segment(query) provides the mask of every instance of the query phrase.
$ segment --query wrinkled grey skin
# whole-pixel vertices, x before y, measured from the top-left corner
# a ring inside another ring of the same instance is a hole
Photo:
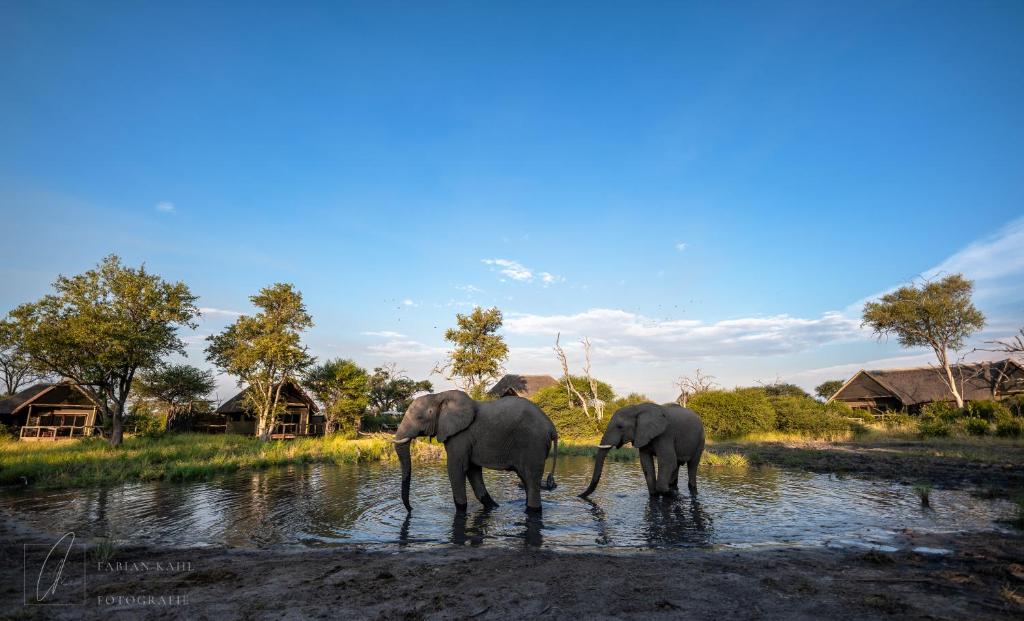
[[[585,498],[593,492],[600,479],[604,461],[610,448],[619,448],[626,443],[631,443],[639,450],[641,465],[650,495],[676,495],[678,491],[678,475],[680,466],[687,465],[689,490],[692,496],[697,492],[697,470],[705,443],[705,434],[702,422],[696,413],[673,403],[662,405],[646,403],[622,408],[613,415],[601,440],[590,485],[580,496]]]
[[[467,504],[465,484],[467,477],[476,497],[487,509],[498,506],[486,490],[482,475],[482,468],[517,472],[527,492],[527,512],[541,512],[540,492],[545,462],[553,441],[555,449],[552,470],[547,479],[546,489],[554,488],[554,472],[557,459],[557,431],[547,415],[531,401],[517,397],[506,397],[493,401],[477,402],[461,391],[454,390],[419,397],[414,400],[406,412],[394,437],[395,446],[402,468],[402,500],[410,512],[409,491],[411,472],[410,444],[413,437],[434,436],[446,446],[448,472],[457,511],[465,511]]]

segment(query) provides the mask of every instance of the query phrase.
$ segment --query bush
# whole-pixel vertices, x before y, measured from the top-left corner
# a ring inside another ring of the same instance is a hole
[[[1002,402],[1009,409],[1013,416],[1024,418],[1024,394],[1021,394],[1008,398]]]
[[[781,431],[823,436],[839,434],[851,430],[849,422],[828,410],[824,405],[808,397],[785,396],[772,398],[770,401],[775,411],[777,429]]]
[[[563,383],[542,389],[531,398],[549,417],[555,425],[560,437],[573,438],[589,438],[602,435],[610,417],[618,408],[617,403],[624,403],[628,400],[616,400],[611,386],[604,382],[596,381],[598,397],[606,403],[604,416],[599,420],[591,407],[588,417],[575,397],[570,397]],[[575,389],[585,396],[590,394],[590,387],[585,377],[572,376],[571,380]]]
[[[946,437],[952,434],[952,423],[935,418],[928,418],[922,419],[919,426],[919,430],[922,436],[929,437]]]
[[[855,410],[851,409],[849,413],[842,415],[848,418],[853,418],[865,423],[873,423],[877,420],[875,415],[869,411],[863,410]]]
[[[1024,419],[1018,418],[1007,419],[1009,420],[1000,421],[996,427],[996,435],[1003,437],[1011,437],[1016,438],[1024,435]]]
[[[886,412],[881,417],[881,421],[887,429],[895,429],[910,426],[913,424],[913,418],[908,414],[900,412]]]
[[[968,416],[982,419],[991,423],[1011,419],[1013,416],[1009,408],[1005,405],[999,402],[984,400],[986,401],[973,401],[967,403],[965,409]]]
[[[948,403],[942,402],[935,402],[924,405],[921,411],[921,419],[933,419],[949,423],[955,422],[962,414],[961,410]]]
[[[968,417],[962,420],[962,424],[964,429],[968,434],[978,436],[986,435],[989,431],[990,423],[983,418],[977,417]]]
[[[771,403],[763,391],[759,389],[741,389],[733,391],[710,391],[694,395],[687,404],[701,416],[708,435],[714,438],[730,438],[757,432],[773,431],[776,427],[776,415]]]
[[[387,414],[381,414],[377,415],[366,415],[362,416],[359,430],[364,433],[375,433],[395,429],[401,420],[401,415]]]

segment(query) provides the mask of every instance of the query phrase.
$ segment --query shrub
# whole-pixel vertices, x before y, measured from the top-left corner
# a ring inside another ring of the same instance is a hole
[[[1013,416],[1020,417],[1024,417],[1024,394],[1020,394],[1006,399],[1002,403],[1008,407]]]
[[[776,426],[776,415],[771,403],[763,391],[758,389],[740,389],[733,391],[710,391],[694,395],[688,402],[689,406],[701,416],[708,435],[715,438],[731,438],[757,432],[774,431]]]
[[[924,405],[921,411],[921,419],[933,419],[949,423],[955,422],[962,414],[961,410],[948,403],[942,402],[935,402]]]
[[[919,426],[919,430],[922,436],[929,437],[945,437],[951,435],[952,431],[952,424],[946,421],[935,418],[922,419]]]
[[[965,409],[968,416],[982,419],[988,422],[993,423],[1003,420],[1009,420],[1013,416],[1010,410],[1006,405],[993,401],[986,400],[982,401],[973,401],[967,403]]]
[[[849,422],[828,410],[823,404],[807,397],[786,396],[771,398],[771,403],[775,411],[776,424],[779,431],[800,433],[814,435],[833,435],[851,430]]]
[[[977,417],[968,417],[962,420],[963,429],[969,434],[979,436],[987,434],[989,430],[990,424],[988,421],[983,418]]]
[[[877,420],[875,415],[869,411],[863,410],[855,410],[851,409],[849,413],[842,415],[848,418],[853,418],[866,423],[873,423]]]
[[[549,417],[555,425],[561,437],[574,438],[588,438],[602,435],[612,413],[618,409],[612,388],[606,382],[596,381],[598,397],[606,403],[605,415],[599,421],[592,407],[588,416],[574,397],[570,398],[564,383],[542,389],[531,398]],[[573,376],[572,381],[575,388],[585,396],[590,394],[590,387],[586,378]]]
[[[1024,433],[1024,419],[1018,418],[1012,418],[1010,419],[998,422],[996,428],[996,435],[1003,437],[1021,437]]]
[[[900,412],[886,412],[881,417],[881,421],[887,429],[893,429],[910,426],[913,424],[913,418],[908,414]]]

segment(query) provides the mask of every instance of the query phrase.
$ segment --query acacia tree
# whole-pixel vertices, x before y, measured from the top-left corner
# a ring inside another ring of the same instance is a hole
[[[308,370],[303,379],[303,384],[313,395],[322,406],[325,417],[325,433],[332,433],[337,429],[349,434],[354,434],[358,430],[360,419],[367,407],[369,400],[369,373],[354,362],[346,359],[334,359],[315,366]]]
[[[45,379],[45,375],[34,368],[29,357],[20,348],[17,341],[16,325],[9,321],[0,321],[0,396],[12,395],[17,392],[24,386]]]
[[[450,373],[449,378],[458,378],[460,386],[475,398],[481,398],[487,382],[496,379],[503,371],[503,364],[508,356],[508,348],[502,336],[497,334],[503,323],[502,312],[497,308],[483,309],[477,306],[469,315],[456,314],[457,327],[448,329],[445,334],[445,339],[455,345],[449,353],[449,362],[446,367]]]
[[[843,380],[827,380],[818,385],[815,389],[815,393],[821,400],[826,401],[833,395],[840,390],[845,383]]]
[[[138,370],[156,366],[162,358],[172,353],[184,353],[183,343],[177,334],[180,326],[194,328],[198,310],[195,305],[196,298],[184,283],[170,283],[147,271],[143,265],[136,269],[123,266],[117,255],[109,255],[94,269],[73,277],[59,276],[53,286],[55,292],[33,303],[22,304],[10,313],[19,348],[39,370],[75,381],[96,403],[103,422],[109,424],[109,441],[112,446],[121,445],[126,405]]]
[[[275,422],[283,407],[280,399],[281,391],[286,382],[294,380],[315,361],[301,342],[301,333],[314,325],[299,292],[290,284],[278,283],[265,288],[250,298],[253,305],[262,310],[251,316],[243,315],[218,334],[206,337],[209,344],[206,349],[208,360],[222,372],[236,376],[239,386],[249,385],[245,395],[245,405],[255,413],[257,420],[257,436],[264,441],[269,441]]]
[[[960,349],[969,336],[985,326],[985,317],[972,303],[973,282],[958,274],[953,274],[936,281],[925,280],[918,286],[911,284],[884,295],[877,301],[866,302],[863,311],[863,325],[869,325],[878,337],[895,334],[903,347],[929,346],[938,358],[940,377],[949,389],[958,407],[963,407],[964,400],[953,374],[950,352]]]
[[[138,378],[138,392],[141,397],[160,401],[167,409],[167,429],[175,431],[190,431],[192,427],[195,402],[206,403],[205,398],[217,387],[213,372],[209,370],[203,370],[187,364],[163,364],[158,367],[141,372]]]
[[[368,378],[368,399],[371,410],[379,414],[388,411],[404,411],[415,395],[421,392],[431,392],[433,388],[432,383],[428,380],[415,381],[410,378],[393,363],[374,368],[373,374]]]

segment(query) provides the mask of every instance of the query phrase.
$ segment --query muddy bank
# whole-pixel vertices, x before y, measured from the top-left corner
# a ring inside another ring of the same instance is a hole
[[[1014,496],[1024,491],[1024,446],[972,443],[895,441],[834,443],[809,441],[800,442],[714,443],[714,450],[721,454],[741,454],[755,465],[772,465],[824,473],[846,474],[875,479],[885,479],[908,484],[927,484],[935,487],[952,488],[975,487],[996,495]]]
[[[748,550],[738,549],[641,550],[606,553],[571,553],[532,549],[515,550],[447,546],[424,549],[383,547],[288,550],[261,550],[125,547],[85,550],[83,567],[77,550],[70,555],[59,590],[53,597],[73,600],[62,606],[30,607],[23,606],[23,543],[40,543],[47,550],[55,537],[13,529],[9,523],[0,530],[3,540],[0,581],[5,618],[108,618],[113,611],[123,618],[297,619],[302,618],[406,619],[539,619],[708,617],[775,619],[863,618],[1018,619],[1024,612],[1024,538],[1015,534],[925,535],[906,532],[891,543],[898,551],[814,548]],[[917,547],[951,550],[949,554],[914,552]]]

